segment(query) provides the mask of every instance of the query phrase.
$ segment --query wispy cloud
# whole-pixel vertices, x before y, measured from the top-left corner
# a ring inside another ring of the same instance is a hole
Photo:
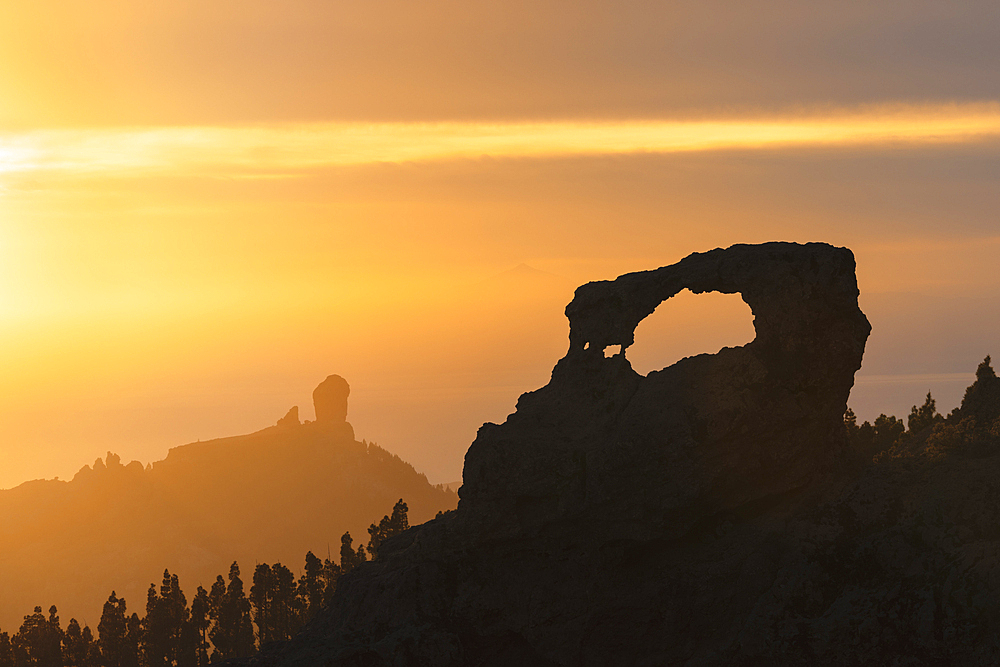
[[[484,157],[503,158],[531,158],[638,153],[669,153],[724,150],[971,142],[1000,137],[1000,104],[900,108],[797,118],[745,119],[690,121],[650,120],[594,122],[448,123],[340,123],[286,124],[245,127],[180,127],[34,131],[29,133],[0,135],[0,173],[43,171],[128,174],[165,171],[238,177],[277,177],[300,170],[381,162],[413,162]]]
[[[955,382],[968,384],[975,379],[975,375],[972,371],[962,373],[920,374],[878,375],[858,375],[855,380],[856,384],[863,385],[896,384],[951,383]]]

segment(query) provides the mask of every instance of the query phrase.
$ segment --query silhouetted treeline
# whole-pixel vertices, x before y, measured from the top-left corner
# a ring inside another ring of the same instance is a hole
[[[256,565],[248,592],[236,561],[231,565],[226,579],[219,575],[208,592],[200,585],[189,604],[177,577],[165,569],[160,587],[152,583],[147,593],[144,618],[128,610],[125,600],[113,591],[104,605],[96,636],[72,618],[63,630],[55,605],[49,608],[47,617],[37,606],[14,635],[0,631],[0,667],[200,667],[230,658],[249,656],[266,643],[287,640],[329,603],[341,576],[366,560],[377,558],[379,546],[388,538],[408,528],[407,505],[401,498],[394,506],[391,514],[369,527],[368,549],[361,543],[355,549],[349,532],[342,536],[339,562],[306,553],[303,573],[297,580],[291,570],[279,563]]]
[[[861,463],[921,458],[933,459],[945,456],[982,456],[1000,450],[1000,381],[991,365],[991,359],[988,355],[977,369],[975,382],[967,388],[961,404],[945,417],[938,413],[935,401],[930,392],[921,406],[913,406],[906,423],[894,416],[880,415],[873,424],[868,422],[858,425],[855,414],[849,408],[845,415],[845,424],[852,455]]]

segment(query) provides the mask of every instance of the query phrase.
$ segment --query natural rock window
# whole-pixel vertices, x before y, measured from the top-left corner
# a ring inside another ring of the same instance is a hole
[[[640,322],[635,331],[635,343],[626,349],[626,356],[635,371],[643,375],[670,366],[683,358],[705,353],[714,354],[724,347],[739,347],[754,340],[753,313],[739,294],[726,294],[715,292],[695,294],[685,289],[661,303],[653,313]]]

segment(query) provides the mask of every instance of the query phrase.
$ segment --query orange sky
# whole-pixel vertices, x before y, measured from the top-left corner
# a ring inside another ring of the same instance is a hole
[[[1000,18],[990,3],[943,8],[938,3],[822,8],[774,1],[752,11],[707,3],[520,3],[297,2],[49,2],[0,5],[0,339],[6,364],[0,379],[0,489],[34,477],[68,476],[109,449],[144,462],[162,458],[171,445],[263,428],[297,403],[311,419],[310,390],[326,375],[339,372],[353,385],[351,415],[357,434],[403,456],[436,482],[459,479],[464,452],[482,421],[503,421],[521,392],[541,386],[566,346],[565,304],[580,283],[671,263],[691,252],[741,242],[821,240],[855,249],[864,308],[875,327],[852,403],[863,418],[906,410],[932,388],[943,410],[953,408],[982,356],[998,353],[1000,198],[1000,48],[987,28]],[[749,310],[736,296],[678,296],[641,326],[629,357],[641,371],[752,338]]]

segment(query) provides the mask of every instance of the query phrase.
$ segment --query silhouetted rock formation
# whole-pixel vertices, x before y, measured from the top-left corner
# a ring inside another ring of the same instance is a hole
[[[797,499],[821,489],[845,452],[844,411],[871,326],[858,307],[853,254],[824,244],[771,243],[694,254],[675,265],[582,286],[566,310],[571,325],[569,353],[555,366],[549,385],[519,397],[517,409],[503,425],[485,424],[467,453],[459,508],[382,544],[379,561],[360,568],[342,580],[332,607],[289,645],[270,649],[254,664],[297,665],[721,664],[737,655],[746,620],[774,586],[783,554],[770,543],[775,516],[786,517]],[[740,293],[755,315],[756,340],[742,347],[689,358],[644,377],[633,371],[625,355],[637,324],[663,301],[683,289]],[[604,348],[617,345],[624,351],[606,358]]]
[[[477,515],[476,528],[494,536],[523,533],[529,525],[540,526],[560,518],[576,517],[607,526],[607,539],[677,538],[707,516],[803,485],[830,466],[843,447],[843,416],[855,373],[860,366],[870,325],[859,309],[852,253],[823,245],[768,244],[761,246],[738,246],[690,256],[675,265],[582,286],[566,309],[570,324],[570,352],[556,365],[549,385],[519,398],[516,413],[502,426],[485,425],[467,453],[462,491],[463,513]],[[623,352],[605,359],[605,347],[632,345],[634,328],[664,300],[686,288],[696,293],[711,291],[741,294],[755,316],[756,339],[745,346],[692,357],[644,377],[633,371]]]
[[[313,397],[316,419],[312,426],[321,429],[333,437],[353,440],[355,436],[352,425],[346,421],[348,400],[350,389],[346,380],[338,375],[331,375],[316,387],[313,393]]]
[[[288,427],[293,426],[298,426],[301,424],[298,411],[298,406],[292,406],[284,417],[278,420],[277,426],[284,426]]]
[[[362,537],[373,519],[388,513],[399,498],[405,498],[413,521],[425,521],[457,504],[455,493],[430,485],[425,477],[396,456],[374,444],[356,441],[346,417],[346,381],[333,375],[321,387],[338,389],[330,399],[341,423],[300,423],[295,407],[278,424],[251,434],[172,447],[165,459],[145,468],[136,461],[123,466],[115,453],[82,468],[72,481],[37,481],[0,491],[0,628],[16,628],[33,606],[56,604],[65,618],[75,616],[95,627],[104,601],[112,590],[127,599],[130,611],[142,611],[149,583],[160,581],[164,567],[179,575],[182,587],[192,593],[199,584],[209,589],[217,574],[225,574],[235,559],[250,573],[255,562],[281,562],[296,570],[308,550],[327,556],[330,543],[337,545],[345,530]]]
[[[330,375],[314,389],[313,396],[316,419],[317,423],[341,423],[346,421],[348,401],[350,390],[349,386],[345,379],[338,375]]]

